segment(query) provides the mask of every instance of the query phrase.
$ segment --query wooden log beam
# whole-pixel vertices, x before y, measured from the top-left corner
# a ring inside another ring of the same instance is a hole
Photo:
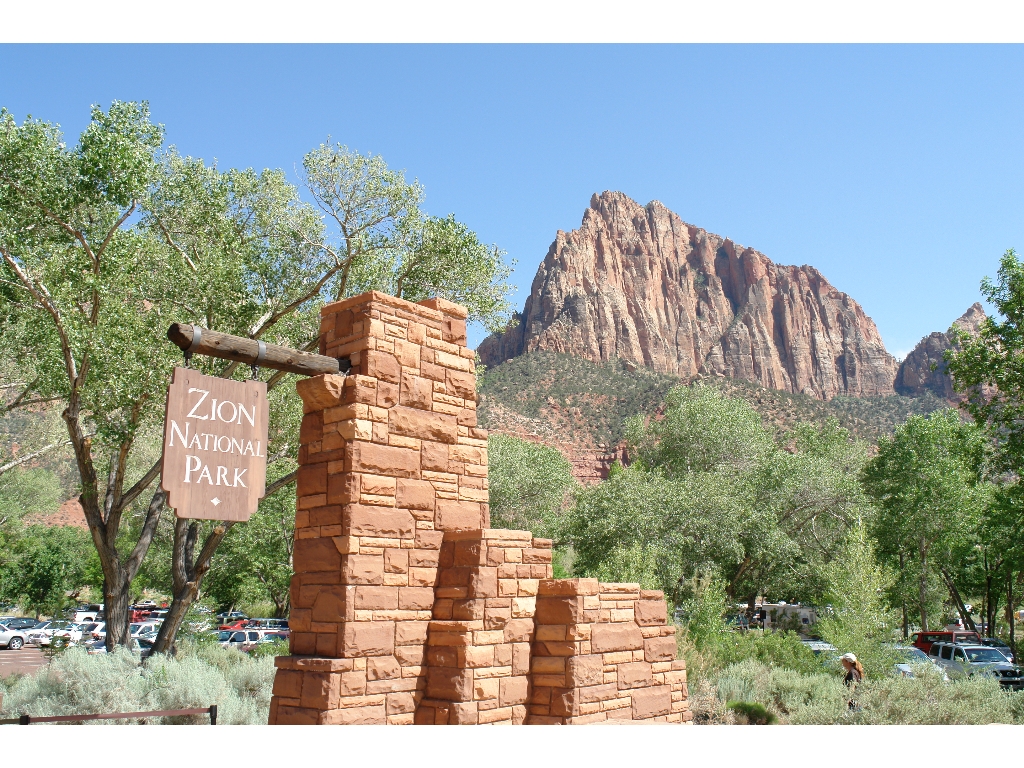
[[[325,374],[347,373],[350,367],[347,357],[339,359],[298,351],[282,346],[264,343],[265,351],[259,366],[306,376]],[[256,340],[199,328],[199,343],[191,352],[252,365],[256,364],[261,343]],[[194,327],[189,324],[173,323],[168,330],[167,338],[184,351],[188,351],[192,346],[195,335]]]

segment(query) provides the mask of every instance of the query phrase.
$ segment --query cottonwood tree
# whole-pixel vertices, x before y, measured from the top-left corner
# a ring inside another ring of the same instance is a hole
[[[725,579],[729,599],[745,599],[752,608],[756,595],[769,593],[790,599],[812,599],[821,592],[819,570],[837,551],[849,526],[866,513],[866,501],[855,478],[864,460],[864,449],[833,421],[819,428],[802,424],[788,438],[790,451],[777,444],[755,411],[745,401],[725,397],[713,387],[678,387],[668,394],[662,419],[640,418],[628,423],[627,436],[632,466],[614,472],[605,483],[580,491],[566,526],[566,536],[575,549],[577,570],[609,579],[636,581],[664,589],[674,602],[686,599],[696,576],[709,573]]]
[[[59,399],[81,482],[81,500],[103,571],[109,647],[127,642],[130,587],[150,546],[167,501],[156,483],[160,470],[158,442],[166,386],[180,353],[163,339],[168,323],[178,321],[307,350],[316,347],[321,304],[372,287],[395,288],[395,281],[385,264],[455,265],[448,289],[433,284],[438,269],[407,270],[400,292],[430,291],[459,301],[477,293],[491,297],[476,304],[473,317],[495,327],[503,322],[506,270],[500,252],[468,237],[454,254],[425,246],[430,218],[421,211],[422,188],[376,158],[325,144],[304,159],[304,179],[316,205],[306,205],[281,171],[221,170],[163,147],[163,128],[150,122],[147,105],[115,102],[106,113],[98,107],[76,146],[66,146],[57,126],[29,118],[19,125],[7,111],[0,112],[0,250],[5,303],[0,327],[5,360],[31,359],[34,371],[22,399]],[[196,597],[215,551],[232,524],[175,520],[171,570],[174,600],[157,642],[157,650],[171,650],[179,623]],[[286,415],[296,410],[293,397],[272,398],[271,451],[282,466],[268,466],[268,495],[291,482],[298,431]],[[206,374],[238,378],[251,374],[236,364],[204,359],[196,364]],[[282,373],[266,377],[271,391],[288,379]],[[464,255],[465,273],[458,272],[458,253]]]
[[[941,575],[965,620],[970,622],[950,567],[977,541],[979,526],[992,490],[984,481],[987,440],[975,425],[963,421],[954,409],[946,409],[925,416],[913,415],[890,436],[879,440],[878,452],[863,469],[863,480],[866,491],[873,498],[878,511],[871,527],[880,551],[905,567],[912,562],[917,576],[917,607],[921,628],[927,632],[934,617],[929,615],[929,584],[934,575]]]
[[[557,449],[501,434],[493,434],[488,437],[488,482],[492,527],[534,531],[535,536],[557,538],[560,519],[569,494],[577,485],[570,463]]]
[[[981,291],[985,299],[995,307],[996,313],[983,320],[976,337],[954,327],[959,346],[945,355],[955,389],[965,397],[962,406],[986,432],[994,448],[992,461],[999,491],[984,524],[984,548],[993,552],[993,559],[1001,558],[1005,593],[1006,621],[1015,640],[1015,609],[1024,598],[1024,549],[1018,533],[1024,523],[1024,487],[1020,479],[1024,473],[1024,267],[1015,250],[1009,249],[1001,258],[996,280],[987,277],[982,280]],[[990,593],[994,576],[986,566],[986,594]],[[994,611],[989,610],[987,618],[992,627]],[[985,601],[990,607],[995,601],[990,598]]]

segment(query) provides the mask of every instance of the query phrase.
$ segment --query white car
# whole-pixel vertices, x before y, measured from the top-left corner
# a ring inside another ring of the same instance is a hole
[[[156,622],[138,622],[130,624],[130,633],[131,637],[146,637],[155,638],[159,631],[160,627],[160,623]]]
[[[69,643],[77,643],[82,641],[83,637],[83,631],[89,624],[70,623],[66,628],[58,629],[52,634],[50,641],[54,637],[65,637]]]
[[[920,665],[927,665],[940,671],[944,680],[948,681],[948,677],[944,670],[920,649],[914,646],[897,646],[894,648],[900,660],[895,665],[895,669],[900,676],[911,678],[915,677],[915,667],[920,667]]]
[[[25,635],[22,631],[9,629],[6,624],[0,624],[0,646],[10,650],[19,650],[25,645],[26,639]]]
[[[106,635],[105,622],[93,622],[82,625],[82,642],[88,642],[94,640],[105,640]]]
[[[49,644],[51,638],[55,632],[65,629],[71,626],[73,623],[65,620],[53,620],[44,622],[34,627],[26,633],[26,641],[30,644],[43,646]]]
[[[95,622],[99,616],[103,615],[104,609],[104,604],[88,604],[86,605],[80,605],[75,608],[71,617],[72,621],[76,623]]]

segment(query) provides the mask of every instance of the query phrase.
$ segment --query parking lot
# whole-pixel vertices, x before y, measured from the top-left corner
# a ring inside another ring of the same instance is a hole
[[[38,647],[26,646],[18,650],[0,650],[0,677],[6,677],[12,674],[34,674],[40,667],[49,663]]]

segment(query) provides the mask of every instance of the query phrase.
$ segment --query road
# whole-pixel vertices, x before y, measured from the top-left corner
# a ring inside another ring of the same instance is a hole
[[[6,649],[0,650],[0,677],[6,677],[14,673],[21,674],[34,674],[41,667],[48,663],[46,658],[37,647],[26,646],[16,651]]]

